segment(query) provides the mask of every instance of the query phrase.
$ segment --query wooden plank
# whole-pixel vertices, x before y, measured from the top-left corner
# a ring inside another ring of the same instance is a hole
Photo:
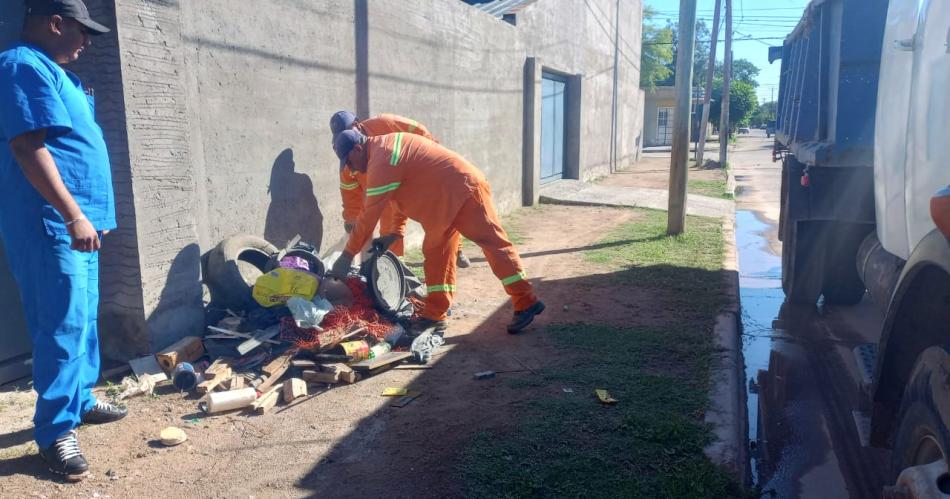
[[[209,393],[229,379],[233,374],[233,373],[230,367],[226,367],[224,371],[218,371],[213,379],[206,380],[196,386],[197,393],[204,394]]]
[[[142,380],[148,377],[156,382],[167,380],[168,378],[153,354],[136,359],[132,359],[129,363],[137,379]]]
[[[293,359],[291,362],[291,366],[296,368],[305,369],[316,369],[318,365],[315,361],[307,359]]]
[[[259,397],[255,403],[251,406],[256,413],[261,414],[265,413],[276,405],[280,397],[280,393],[282,389],[282,386],[277,386],[270,389],[270,390]]]
[[[230,330],[212,326],[207,326],[208,329],[220,335],[234,339],[239,338],[248,339],[252,339],[255,335]],[[281,343],[278,340],[266,339],[262,342],[278,345]],[[214,335],[215,338],[219,335]],[[213,337],[209,335],[208,337]]]
[[[241,343],[237,348],[238,353],[242,356],[262,345],[265,341],[270,340],[279,334],[280,330],[279,326],[275,325],[265,330],[257,332],[253,337]]]
[[[305,381],[312,383],[325,383],[334,384],[339,382],[339,378],[337,372],[324,372],[309,370],[305,370],[302,374]]]
[[[207,380],[213,379],[230,367],[230,359],[223,358],[219,358],[214,361],[211,365],[206,368],[203,374],[204,378]]]
[[[297,378],[292,378],[285,381],[282,388],[284,402],[287,403],[291,402],[296,399],[308,395],[307,384],[303,379]]]
[[[321,369],[326,368],[326,372],[332,372],[336,373],[338,379],[343,382],[349,384],[353,384],[359,380],[359,375],[348,365],[341,363],[335,363],[337,364],[321,365]]]
[[[159,365],[167,372],[171,372],[180,362],[193,362],[204,355],[205,352],[201,337],[195,336],[187,336],[166,348],[156,355]]]
[[[294,349],[293,349],[275,358],[261,369],[263,373],[269,376],[279,375],[284,373],[290,366],[291,361],[298,352]]]
[[[360,371],[368,371],[377,369],[399,362],[406,360],[413,355],[409,352],[389,352],[381,356],[352,364],[349,365],[353,370]]]
[[[235,390],[239,389],[244,388],[246,380],[244,376],[239,374],[235,374],[229,379],[228,390]]]

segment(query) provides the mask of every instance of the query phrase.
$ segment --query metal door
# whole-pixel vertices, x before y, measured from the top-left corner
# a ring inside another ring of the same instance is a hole
[[[658,107],[657,122],[657,145],[661,145],[663,146],[672,144],[673,126],[673,108],[669,107]]]
[[[565,134],[564,121],[566,81],[556,76],[545,73],[542,77],[541,142],[541,170],[540,179],[542,183],[562,179],[564,167],[564,138]]]

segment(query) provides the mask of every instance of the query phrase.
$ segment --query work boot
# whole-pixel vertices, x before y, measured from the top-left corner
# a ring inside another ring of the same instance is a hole
[[[127,416],[128,412],[126,407],[122,406],[118,406],[98,400],[93,408],[82,415],[81,420],[83,424],[102,424],[117,421]]]
[[[435,334],[439,334],[444,333],[447,328],[447,323],[443,320],[434,320],[422,317],[412,318],[410,322],[410,327],[407,333],[407,336],[414,339],[423,333],[428,332]]]
[[[59,476],[63,477],[69,481],[78,481],[83,479],[88,472],[88,465],[79,448],[75,429],[60,437],[49,447],[38,452],[46,462],[50,471]]]
[[[518,333],[531,324],[535,316],[540,314],[545,310],[545,305],[539,300],[529,308],[515,313],[512,322],[507,327],[508,333],[513,334]]]
[[[468,268],[471,266],[471,262],[469,258],[460,250],[457,255],[457,268]]]

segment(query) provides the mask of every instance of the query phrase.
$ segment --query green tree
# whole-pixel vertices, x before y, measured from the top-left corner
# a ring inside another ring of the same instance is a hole
[[[759,105],[750,120],[753,125],[764,124],[771,120],[775,120],[777,103],[773,101],[774,102],[767,102]]]
[[[643,12],[643,37],[640,79],[640,87],[653,90],[657,84],[668,79],[673,72],[668,68],[674,59],[673,44],[673,31],[667,26],[660,26],[655,23],[656,11],[651,7],[645,6]]]
[[[695,33],[695,46],[693,62],[693,87],[704,85],[707,68],[710,48],[711,34],[704,20],[698,20],[696,24]],[[659,83],[661,86],[673,86],[675,83],[675,77],[677,53],[679,41],[678,30],[678,26],[668,19],[667,27],[672,33],[672,53],[673,57],[668,66],[670,73],[667,79]]]
[[[752,115],[758,107],[757,97],[755,87],[746,81],[733,81],[730,90],[730,103],[729,107],[730,129],[734,129],[739,126],[748,125]],[[710,109],[710,121],[714,124],[719,124],[721,113],[722,91],[723,83],[720,78],[714,81],[714,88],[712,94],[713,103]]]
[[[757,80],[760,70],[755,64],[745,59],[733,59],[733,81],[740,81],[745,82],[751,85],[756,89],[759,85]],[[724,70],[722,62],[716,62],[715,78],[722,79]]]

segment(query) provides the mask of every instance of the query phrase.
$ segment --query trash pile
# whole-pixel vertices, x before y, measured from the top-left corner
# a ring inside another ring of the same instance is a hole
[[[358,271],[342,279],[326,276],[326,266],[317,255],[313,246],[295,239],[282,251],[252,236],[236,236],[224,241],[207,257],[206,279],[212,299],[208,312],[223,311],[223,316],[210,322],[204,337],[188,336],[156,354],[129,362],[136,377],[124,380],[118,400],[152,392],[156,384],[170,379],[177,389],[202,395],[198,408],[210,414],[241,409],[263,414],[283,400],[286,404],[309,395],[313,384],[326,389],[338,384],[352,384],[408,361],[426,363],[443,341],[440,335],[427,332],[410,341],[406,332],[411,318],[420,311],[426,287],[393,253],[371,254]]]

